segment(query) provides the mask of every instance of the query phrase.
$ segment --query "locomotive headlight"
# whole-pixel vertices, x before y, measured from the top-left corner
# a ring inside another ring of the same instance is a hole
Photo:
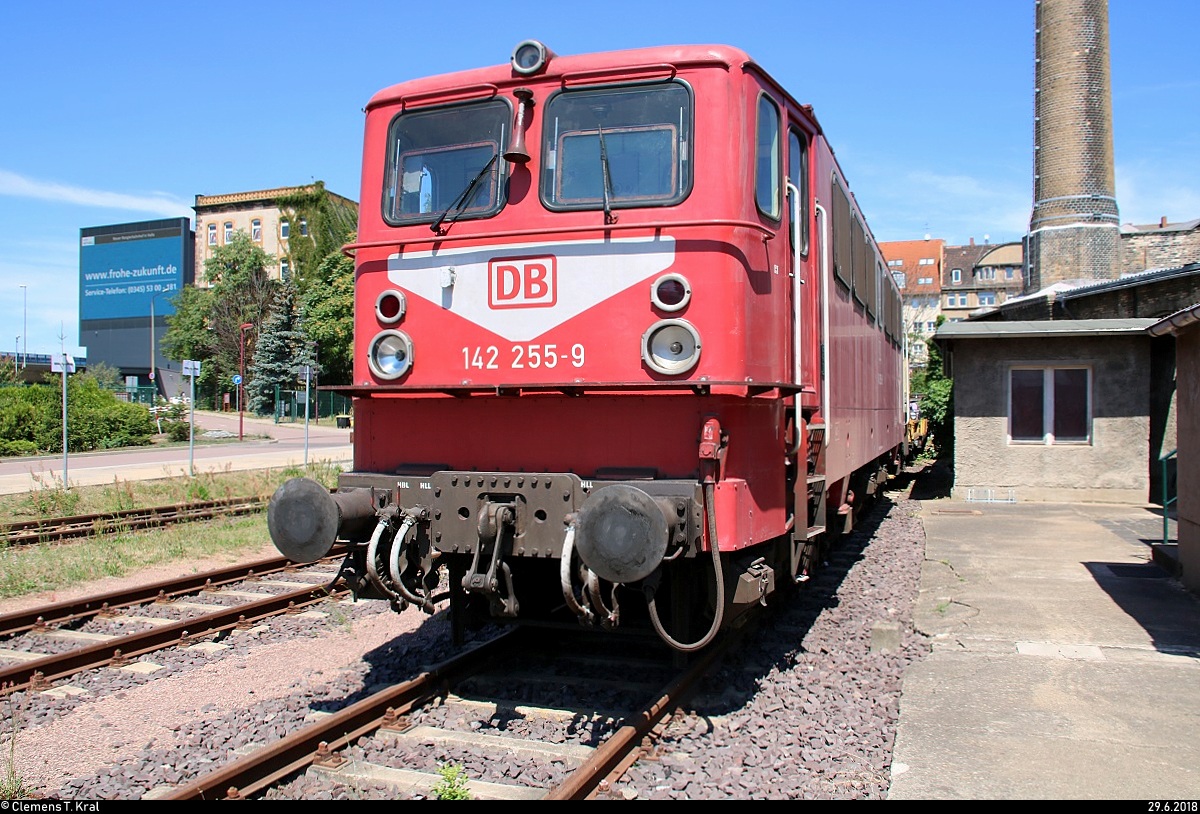
[[[690,284],[682,275],[671,273],[658,278],[651,286],[651,298],[654,305],[661,310],[668,312],[674,312],[682,310],[690,302],[691,292]]]
[[[514,49],[511,56],[511,64],[514,72],[523,75],[532,75],[543,69],[552,54],[543,43],[533,40],[525,40],[518,44]]]
[[[380,293],[375,304],[375,310],[377,318],[382,324],[394,324],[402,319],[406,311],[406,298],[402,291],[390,289]]]
[[[376,335],[370,345],[368,353],[368,364],[377,377],[384,379],[396,379],[403,375],[411,368],[413,353],[412,341],[405,333],[395,330],[385,330]]]
[[[701,347],[700,338],[695,328],[686,320],[678,319],[659,320],[642,335],[642,359],[652,369],[660,373],[671,375],[683,374],[695,367],[700,357]]]

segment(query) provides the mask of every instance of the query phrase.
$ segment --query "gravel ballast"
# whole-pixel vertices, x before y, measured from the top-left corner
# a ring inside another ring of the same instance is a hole
[[[689,714],[674,718],[652,755],[634,765],[610,793],[619,799],[881,799],[886,798],[904,669],[929,651],[911,624],[925,546],[917,502],[890,491],[830,556],[828,565],[738,648],[691,701]],[[397,616],[383,602],[331,603],[321,619],[282,617],[257,634],[226,638],[228,649],[212,653],[174,648],[144,657],[164,667],[147,675],[107,669],[80,678],[81,695],[62,697],[20,692],[5,704],[0,748],[8,753],[13,717],[18,722],[14,767],[27,788],[44,797],[80,799],[137,799],[165,785],[188,781],[235,754],[275,740],[302,726],[314,712],[337,710],[377,688],[404,679],[450,653],[448,620],[443,612],[430,617],[411,609]],[[360,799],[402,796],[384,787],[362,786],[348,791],[318,778],[302,775],[267,797]],[[467,778],[501,781],[509,768],[481,758],[478,765],[464,765]],[[598,735],[588,726],[571,733],[548,736],[588,741]],[[359,748],[362,755],[381,761],[381,746],[372,741]],[[542,783],[554,783],[555,777],[538,775]]]

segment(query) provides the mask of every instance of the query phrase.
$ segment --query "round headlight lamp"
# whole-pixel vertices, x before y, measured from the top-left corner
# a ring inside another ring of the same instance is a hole
[[[411,369],[413,353],[412,341],[405,333],[395,330],[385,330],[376,335],[370,344],[368,352],[368,365],[377,377],[390,380],[399,378]]]
[[[406,298],[402,291],[390,289],[380,293],[375,304],[375,310],[377,318],[382,324],[394,324],[402,319],[406,311]]]
[[[518,44],[514,49],[511,56],[511,64],[514,72],[521,75],[531,75],[543,70],[551,54],[544,44],[535,40],[525,40]]]
[[[658,309],[668,312],[674,312],[682,310],[690,302],[691,292],[690,284],[681,274],[671,273],[660,277],[651,284],[651,298],[653,303]]]
[[[680,319],[667,319],[654,324],[642,335],[642,359],[654,371],[668,375],[679,375],[690,371],[698,362],[701,351],[701,342],[697,331],[688,321]]]

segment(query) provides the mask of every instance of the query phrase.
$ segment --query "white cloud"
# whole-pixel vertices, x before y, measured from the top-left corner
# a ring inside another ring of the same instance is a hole
[[[150,213],[164,217],[191,217],[194,213],[189,203],[160,194],[136,195],[84,188],[59,183],[27,178],[12,172],[0,170],[0,195],[23,198],[29,198],[88,206]]]
[[[1186,221],[1200,217],[1200,193],[1194,183],[1195,177],[1175,166],[1161,167],[1144,163],[1118,163],[1115,169],[1117,202],[1121,223],[1146,224],[1158,223],[1161,217],[1166,217],[1171,223]]]

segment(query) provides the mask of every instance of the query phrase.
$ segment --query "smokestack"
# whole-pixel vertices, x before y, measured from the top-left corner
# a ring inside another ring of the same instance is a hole
[[[1119,275],[1119,216],[1115,195],[1107,0],[1035,0],[1035,50],[1034,203],[1025,249],[1026,291],[1037,290],[1056,282],[1079,279],[1098,280],[1116,279]]]

